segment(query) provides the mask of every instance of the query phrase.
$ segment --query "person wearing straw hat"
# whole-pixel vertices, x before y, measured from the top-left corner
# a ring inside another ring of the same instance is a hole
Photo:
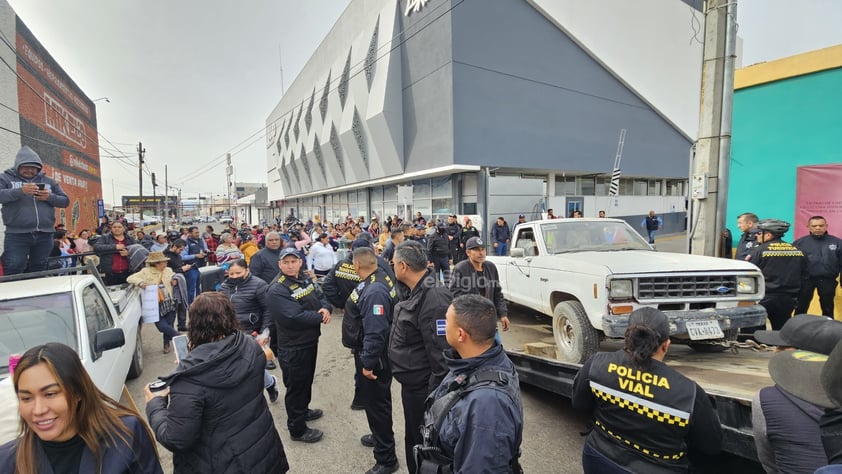
[[[759,460],[767,472],[812,473],[818,468],[827,464],[828,460],[821,443],[820,421],[825,409],[833,407],[820,384],[819,375],[832,350],[842,339],[842,323],[826,317],[802,314],[789,319],[779,331],[757,331],[754,335],[758,342],[776,346],[777,354],[769,361],[769,373],[775,385],[761,389],[752,401],[752,423]]]
[[[159,321],[155,323],[156,327],[163,335],[163,352],[166,354],[171,352],[171,339],[179,334],[173,327],[176,315],[175,306],[173,302],[173,285],[178,284],[174,278],[174,273],[167,263],[170,259],[161,252],[150,252],[146,260],[147,266],[135,274],[130,275],[126,282],[144,289],[149,285],[157,285],[162,292],[163,300],[158,303],[161,312]]]

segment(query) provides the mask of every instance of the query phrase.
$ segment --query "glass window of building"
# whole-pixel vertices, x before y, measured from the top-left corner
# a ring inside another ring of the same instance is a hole
[[[648,195],[653,196],[660,196],[661,194],[662,184],[661,180],[649,180]]]
[[[585,196],[590,196],[595,195],[595,178],[590,176],[584,176],[579,178],[578,177],[579,185],[579,194]]]
[[[634,195],[641,196],[646,196],[648,189],[648,180],[634,180]]]
[[[439,198],[452,197],[453,192],[452,181],[450,176],[445,176],[441,177],[432,178],[431,181],[432,189],[431,196],[435,198]]]
[[[419,180],[416,180],[411,183],[413,187],[412,190],[413,199],[422,199],[431,197],[430,180],[428,179],[423,179]]]
[[[555,189],[555,194],[560,196],[563,195],[576,195],[576,183],[574,177],[556,176]]]

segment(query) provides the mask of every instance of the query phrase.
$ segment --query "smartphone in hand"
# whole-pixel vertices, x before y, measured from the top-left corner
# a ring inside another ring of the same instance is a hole
[[[39,190],[42,191],[45,189],[45,184],[43,183],[35,183]]]
[[[173,338],[172,340],[175,350],[175,354],[178,362],[188,355],[188,337],[185,335],[180,335]]]

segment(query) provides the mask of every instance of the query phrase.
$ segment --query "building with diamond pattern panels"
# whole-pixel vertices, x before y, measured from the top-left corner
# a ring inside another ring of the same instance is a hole
[[[664,218],[666,231],[684,229],[684,207],[690,151],[697,129],[702,44],[693,40],[692,17],[704,21],[691,0],[675,0],[629,5],[626,1],[560,2],[549,0],[353,0],[267,119],[267,181],[276,216],[319,214],[328,220],[422,212],[424,216],[473,215],[479,224],[502,214],[512,223],[520,212],[536,219],[544,208],[555,208],[557,215],[579,207],[587,217],[605,208],[610,216],[622,216],[635,226],[651,208]],[[619,198],[607,196],[620,130],[626,129]]]

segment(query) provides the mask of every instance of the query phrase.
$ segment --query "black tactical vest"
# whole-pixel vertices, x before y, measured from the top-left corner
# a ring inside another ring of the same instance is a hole
[[[357,304],[366,289],[377,281],[386,286],[392,301],[391,306],[393,310],[395,304],[399,301],[397,289],[394,283],[391,279],[382,269],[378,268],[378,270],[367,278],[361,281],[351,293],[348,298],[345,305],[345,313],[342,320],[342,342],[343,346],[353,349],[362,349],[363,345],[364,332],[363,325],[363,317]],[[392,311],[390,310],[388,314],[391,324]]]
[[[695,401],[696,389],[695,383],[664,364],[655,360],[645,369],[634,368],[623,350],[612,353],[598,353],[593,358],[589,375],[591,392],[597,400],[594,428],[588,439],[592,446],[612,460],[629,468],[634,472],[645,472],[646,463],[662,464],[666,467],[687,466],[687,447],[685,441]],[[639,463],[636,469],[631,469],[635,462]]]

